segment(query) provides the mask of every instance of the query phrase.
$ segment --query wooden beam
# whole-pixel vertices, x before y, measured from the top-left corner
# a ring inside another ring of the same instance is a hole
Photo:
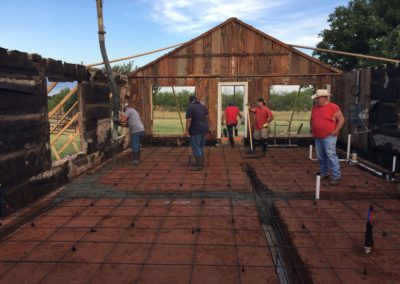
[[[288,43],[289,46],[297,48],[309,49],[317,51],[325,52],[329,53],[345,55],[346,56],[350,56],[368,59],[373,60],[388,62],[395,63],[400,63],[400,60],[391,59],[382,57],[373,56],[361,54],[346,52],[333,50],[317,48],[304,46],[289,44]]]
[[[74,141],[74,140],[79,133],[80,132],[77,132],[72,135],[69,135],[69,138],[67,142],[62,146],[58,152],[60,154],[64,151],[65,151],[68,146],[72,143],[75,144],[74,146],[75,149],[78,153],[79,149],[77,147],[76,143]]]
[[[55,126],[50,130],[50,134],[52,134],[55,130],[62,122],[66,117],[74,108],[74,107],[78,105],[78,101],[74,103],[71,107],[63,116]]]
[[[289,56],[289,53],[285,52],[279,52],[275,53],[271,52],[259,52],[255,53],[245,52],[231,52],[227,53],[221,53],[201,54],[183,54],[179,55],[179,54],[169,56],[172,58],[182,58],[203,57],[229,57],[234,56],[238,57],[255,56]]]
[[[51,110],[48,116],[48,118],[50,118],[64,105],[67,101],[77,90],[77,86],[76,86],[60,101],[58,105]]]
[[[56,159],[56,160],[60,160],[61,159],[60,156],[57,151],[55,147],[56,146],[51,146],[51,149]]]
[[[54,88],[58,83],[59,82],[52,82],[47,88],[47,94],[49,94]]]
[[[125,60],[143,56],[158,52],[165,50],[183,45],[185,43],[179,43],[181,44],[177,44],[170,46],[166,47],[151,51],[134,55],[121,58],[113,60],[110,60],[109,63],[112,63]],[[87,65],[85,66],[89,67],[92,67],[105,64],[103,63],[105,62],[97,62],[99,63],[95,63]]]
[[[216,74],[218,75],[204,74],[189,74],[185,76],[133,76],[128,77],[130,78],[243,78],[247,77],[251,78],[258,77],[302,77],[323,76],[335,76],[342,75],[339,73],[320,73],[298,74],[289,74],[283,73],[285,74],[258,74],[236,75],[222,75]]]
[[[55,137],[51,142],[51,145],[52,147],[61,136],[65,131],[67,129],[77,120],[80,113],[79,112],[74,115],[74,116],[62,129]]]

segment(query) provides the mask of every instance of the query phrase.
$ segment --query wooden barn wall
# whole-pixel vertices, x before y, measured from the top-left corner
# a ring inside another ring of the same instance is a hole
[[[248,82],[248,103],[253,106],[257,104],[258,98],[262,97],[268,101],[269,99],[269,90],[272,85],[281,85],[285,84],[294,85],[303,85],[301,84],[313,85],[319,88],[324,88],[328,84],[332,84],[332,80],[330,76],[325,77],[317,76],[311,77],[303,76],[305,77],[264,78],[260,77],[256,78],[253,77],[249,78],[243,77],[237,78],[165,78],[161,79],[151,78],[130,78],[130,91],[131,95],[130,100],[138,111],[142,119],[145,126],[145,134],[151,136],[153,132],[152,105],[152,87],[156,85],[159,86],[194,86],[196,89],[196,94],[209,110],[209,120],[210,130],[213,138],[217,138],[217,116],[218,112],[217,108],[218,100],[218,82]]]
[[[140,113],[144,121],[147,135],[152,135],[152,119],[151,92],[152,86],[195,86],[197,95],[204,101],[210,112],[209,116],[212,135],[216,136],[217,120],[218,82],[248,82],[248,99],[250,104],[254,105],[259,97],[269,98],[269,89],[271,85],[305,84],[323,88],[328,84],[332,84],[332,70],[298,54],[292,50],[252,29],[235,21],[231,21],[195,40],[191,44],[181,47],[130,76],[130,86],[131,100]]]

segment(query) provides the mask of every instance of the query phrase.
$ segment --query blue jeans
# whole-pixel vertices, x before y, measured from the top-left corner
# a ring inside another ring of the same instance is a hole
[[[236,128],[237,124],[228,124],[227,126],[228,136],[229,138],[233,138],[233,131],[237,129]]]
[[[341,177],[339,161],[338,157],[336,153],[336,148],[337,136],[329,136],[323,139],[319,139],[315,138],[315,143],[317,156],[320,166],[320,172],[321,176],[327,176],[330,169],[332,176],[333,179],[337,179]]]
[[[196,135],[190,136],[190,142],[193,154],[196,157],[203,157],[204,155],[205,138],[205,134],[200,134],[202,135]]]
[[[139,131],[141,132],[132,133],[131,136],[131,144],[132,152],[138,153],[140,150],[140,145],[141,139],[142,139],[144,135],[144,131]]]

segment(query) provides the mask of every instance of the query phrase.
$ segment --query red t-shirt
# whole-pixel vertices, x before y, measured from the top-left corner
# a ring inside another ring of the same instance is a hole
[[[323,139],[329,136],[331,132],[335,129],[338,121],[334,118],[334,114],[338,112],[341,109],[335,104],[330,102],[324,106],[319,106],[315,105],[312,110],[311,117],[312,133],[314,137],[319,139]]]
[[[226,123],[228,125],[232,124],[236,124],[236,126],[238,122],[237,118],[238,114],[240,111],[238,107],[234,106],[228,106],[225,111]]]
[[[256,117],[255,118],[255,129],[259,129],[258,130],[262,129],[263,125],[267,122],[269,118],[273,116],[273,115],[269,108],[265,106],[261,106],[263,107],[256,107],[255,112]]]

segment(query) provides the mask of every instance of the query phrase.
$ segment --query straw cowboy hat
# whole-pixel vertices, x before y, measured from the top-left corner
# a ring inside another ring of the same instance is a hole
[[[311,99],[315,99],[319,97],[324,97],[331,96],[331,95],[327,89],[318,89],[315,94],[311,96]]]

